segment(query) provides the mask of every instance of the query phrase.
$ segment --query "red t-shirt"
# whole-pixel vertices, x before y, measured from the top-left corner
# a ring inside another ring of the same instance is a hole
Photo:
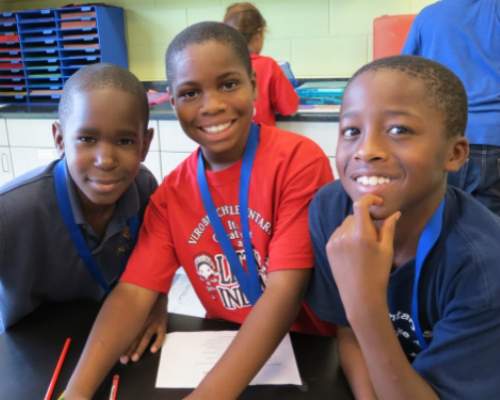
[[[257,123],[271,125],[275,125],[275,114],[278,113],[282,115],[293,115],[298,109],[299,99],[293,87],[277,63],[272,58],[251,53],[251,63],[256,75],[257,85],[257,98],[255,102],[255,114],[253,120]]]
[[[241,323],[251,310],[251,305],[246,298],[223,252],[218,243],[203,206],[196,176],[198,150],[193,153],[168,175],[151,198],[146,211],[138,242],[120,280],[164,293],[169,290],[173,276],[179,266],[183,266],[201,302],[207,310],[207,317],[224,319]],[[308,231],[308,205],[316,190],[332,180],[332,172],[327,158],[319,146],[306,137],[281,130],[275,127],[261,126],[260,139],[251,174],[249,204],[249,222],[253,247],[261,278],[264,283],[269,272],[284,269],[309,268],[313,267],[313,254]],[[235,250],[244,254],[242,239],[238,198],[241,161],[219,172],[205,171],[210,191],[219,216]],[[318,320],[308,309],[304,309],[293,329],[305,332],[331,334],[333,329]]]

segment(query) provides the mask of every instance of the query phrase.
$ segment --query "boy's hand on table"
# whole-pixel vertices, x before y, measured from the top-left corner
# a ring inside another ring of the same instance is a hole
[[[347,316],[353,311],[365,309],[371,305],[377,305],[386,302],[387,288],[394,255],[393,243],[396,224],[401,214],[398,210],[384,220],[378,229],[370,215],[369,208],[373,205],[380,205],[384,202],[380,197],[369,194],[362,197],[353,204],[354,213],[346,218],[331,236],[326,246],[327,255],[332,273],[337,285]]]
[[[154,336],[155,338],[150,347],[150,352],[155,353],[162,347],[166,334],[167,316],[166,295],[160,295],[152,309],[146,321],[143,329],[134,342],[130,346],[128,350],[120,358],[120,362],[123,364],[127,364],[129,360],[138,361],[151,341]]]

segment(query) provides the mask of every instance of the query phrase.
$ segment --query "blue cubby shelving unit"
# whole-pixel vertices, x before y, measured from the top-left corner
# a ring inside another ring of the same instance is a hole
[[[127,68],[128,62],[125,38],[123,9],[118,7],[91,5],[82,6],[0,13],[0,103],[36,105],[46,105],[58,103],[64,82],[80,67],[99,62],[108,62]]]

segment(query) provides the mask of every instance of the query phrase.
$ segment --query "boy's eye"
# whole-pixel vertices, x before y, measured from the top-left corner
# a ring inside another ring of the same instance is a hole
[[[222,90],[225,91],[231,91],[235,89],[239,86],[239,82],[236,80],[229,80],[231,81],[226,81],[222,83]]]
[[[133,145],[135,142],[136,141],[132,138],[121,138],[118,143],[121,145]]]
[[[401,135],[407,133],[409,133],[409,129],[407,127],[398,125],[394,125],[396,126],[391,126],[388,131],[389,134],[397,136],[397,135]]]
[[[184,90],[179,93],[179,97],[184,100],[191,100],[195,99],[198,95],[200,93],[196,90]]]
[[[359,135],[360,132],[358,128],[351,127],[347,127],[347,128],[342,129],[341,133],[344,138],[352,138],[358,135]]]
[[[77,138],[78,142],[85,143],[89,144],[97,142],[96,141],[96,139],[94,137],[90,136],[80,136]]]

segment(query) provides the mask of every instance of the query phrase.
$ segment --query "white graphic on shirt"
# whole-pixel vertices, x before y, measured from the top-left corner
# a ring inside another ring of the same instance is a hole
[[[194,262],[200,280],[204,283],[206,288],[212,299],[214,299],[218,296],[224,307],[229,310],[233,310],[251,306],[229,264],[225,254],[215,254],[213,258],[210,255],[202,254],[195,257]],[[260,254],[254,249],[254,255],[258,268],[260,285],[264,289],[267,269],[267,263],[262,264]],[[242,250],[236,252],[241,262],[245,263],[245,252]]]
[[[192,245],[197,245],[210,223],[209,219],[206,214],[195,226],[188,238],[188,243]],[[249,208],[249,220],[254,222],[257,226],[269,236],[272,234],[272,226],[271,222],[266,220],[259,212]],[[224,205],[217,208],[217,213],[219,218],[237,216],[239,222],[239,205]],[[234,237],[241,238],[241,233],[234,221],[229,220],[226,229],[229,229],[228,234],[230,238]]]
[[[420,351],[421,347],[419,342],[416,336],[415,325],[413,320],[410,314],[406,312],[402,311],[398,311],[394,313],[389,313],[389,316],[392,322],[397,336],[405,352],[412,361]]]
[[[240,286],[238,280],[234,274],[226,257],[222,252],[215,254],[208,254],[204,252],[195,257],[193,261],[198,275],[210,296],[214,300],[218,297],[224,307],[229,310],[233,310],[251,306]],[[229,216],[238,218],[224,220],[224,228],[242,264],[246,270],[246,257],[243,244],[243,238],[240,227],[239,212],[239,206],[229,206],[225,205],[216,209],[220,218]],[[189,236],[188,243],[192,245],[198,244],[210,223],[208,217],[204,216],[195,227]],[[260,229],[268,235],[272,234],[272,226],[270,222],[265,220],[259,212],[249,209],[249,219],[255,223]],[[267,260],[263,260],[261,255],[254,247],[253,251],[258,270],[259,280],[262,288],[264,288],[267,271]],[[214,243],[218,243],[214,232],[211,237]]]

